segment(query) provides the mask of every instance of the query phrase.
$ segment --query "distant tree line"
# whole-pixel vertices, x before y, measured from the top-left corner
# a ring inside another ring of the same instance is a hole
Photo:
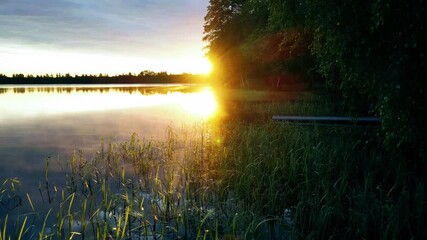
[[[136,84],[147,83],[157,84],[180,83],[184,84],[187,83],[204,83],[207,76],[190,74],[169,74],[166,72],[156,72],[145,70],[136,75],[131,73],[111,76],[107,74],[89,75],[85,74],[81,75],[61,74],[30,75],[18,74],[14,74],[10,77],[0,73],[0,84]]]

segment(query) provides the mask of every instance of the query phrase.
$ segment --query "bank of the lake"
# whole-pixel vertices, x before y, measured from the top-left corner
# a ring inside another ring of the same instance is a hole
[[[19,213],[19,218],[14,221],[3,219],[0,225],[13,225],[1,232],[3,239],[11,235],[26,238],[62,238],[106,239],[110,238],[149,239],[159,238],[174,239],[394,239],[408,238],[421,239],[426,237],[426,193],[425,179],[411,179],[402,157],[385,151],[379,138],[381,133],[378,127],[332,126],[303,126],[272,122],[271,115],[335,115],[340,112],[339,104],[319,97],[311,92],[296,93],[234,90],[218,90],[222,118],[212,122],[207,121],[193,127],[176,129],[168,128],[167,138],[159,141],[148,140],[134,135],[128,142],[105,142],[89,159],[76,153],[67,163],[68,172],[64,179],[66,186],[54,186],[49,180],[48,168],[39,189],[47,204],[52,198],[52,210],[43,212],[31,204],[31,197],[16,191],[19,181],[6,180],[2,186],[1,201],[19,198],[22,205],[31,205],[31,212]]]

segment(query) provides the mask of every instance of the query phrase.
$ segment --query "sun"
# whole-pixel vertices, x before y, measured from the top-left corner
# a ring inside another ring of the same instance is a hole
[[[212,70],[212,65],[208,58],[204,56],[196,55],[198,56],[191,56],[184,58],[180,59],[178,64],[175,65],[177,69],[176,68],[175,72],[185,72],[195,74],[201,74],[208,75]]]
[[[212,69],[212,65],[210,61],[205,57],[202,58],[198,61],[200,62],[195,63],[195,67],[197,73],[198,72],[202,74],[207,74],[211,73]]]

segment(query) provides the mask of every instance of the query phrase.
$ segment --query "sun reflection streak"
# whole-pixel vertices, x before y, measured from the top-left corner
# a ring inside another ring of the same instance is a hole
[[[43,116],[90,112],[110,111],[132,109],[132,111],[138,111],[138,109],[156,108],[166,109],[167,112],[174,111],[185,118],[187,113],[194,118],[201,118],[205,119],[213,116],[218,108],[218,104],[211,88],[205,88],[199,91],[187,93],[176,91],[172,91],[165,94],[154,94],[144,95],[137,91],[130,93],[115,91],[102,92],[102,91],[87,92],[74,89],[68,93],[52,92],[48,93],[35,91],[29,91],[23,94],[18,94],[10,90],[0,95],[0,110],[4,113],[0,115],[0,121],[7,119],[20,118],[27,118]]]
[[[193,115],[205,118],[212,117],[216,113],[218,106],[217,100],[216,100],[215,96],[210,88],[207,88],[191,95],[185,95],[180,98],[180,102],[182,106],[185,110]]]

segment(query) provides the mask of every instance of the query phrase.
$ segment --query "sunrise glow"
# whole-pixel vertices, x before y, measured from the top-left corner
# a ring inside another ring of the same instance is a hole
[[[197,116],[204,117],[204,118],[213,116],[218,108],[218,104],[214,94],[210,88],[207,88],[199,92],[189,95],[182,95],[179,101],[185,110],[193,115]]]
[[[161,108],[167,106],[173,109],[181,109],[184,115],[188,114],[194,118],[207,118],[213,116],[216,112],[218,103],[211,89],[207,88],[191,93],[173,92],[166,94],[160,94],[144,95],[136,91],[130,94],[114,90],[104,91],[95,91],[90,94],[73,88],[69,89],[71,94],[61,94],[61,92],[52,92],[48,94],[36,88],[28,88],[26,94],[15,93],[14,89],[10,88],[4,93],[0,95],[0,108],[3,109],[3,113],[0,117],[0,122],[12,118],[30,118],[34,117],[58,115],[74,113],[97,112],[127,109],[149,108],[154,107]]]
[[[204,57],[203,23],[208,1],[193,0],[181,2],[150,1],[149,5],[143,1],[85,1],[81,0],[71,1],[60,0],[52,2],[48,1],[35,2],[28,0],[2,2],[0,12],[0,73],[10,76],[14,74],[35,75],[55,74],[90,75],[107,74],[111,76],[123,74],[138,74],[145,70],[175,74],[188,73],[205,74],[211,71],[208,62]]]
[[[193,68],[192,73],[209,74],[212,70],[212,65],[210,61],[207,58],[203,57],[202,58],[196,59],[191,59],[191,63],[194,69]]]
[[[172,74],[190,73],[195,74],[207,74],[211,71],[212,67],[209,61],[201,50],[195,49],[187,55],[173,55],[166,60],[156,59],[151,59],[141,56],[124,56],[115,54],[97,53],[85,53],[51,49],[36,49],[24,46],[0,46],[0,65],[4,71],[2,73],[10,76],[15,73],[38,75],[50,74],[54,75],[58,73],[64,74],[68,73],[72,75],[92,74],[95,75],[101,74],[115,75],[131,73],[136,75],[145,70],[150,70],[156,72],[165,71]]]

